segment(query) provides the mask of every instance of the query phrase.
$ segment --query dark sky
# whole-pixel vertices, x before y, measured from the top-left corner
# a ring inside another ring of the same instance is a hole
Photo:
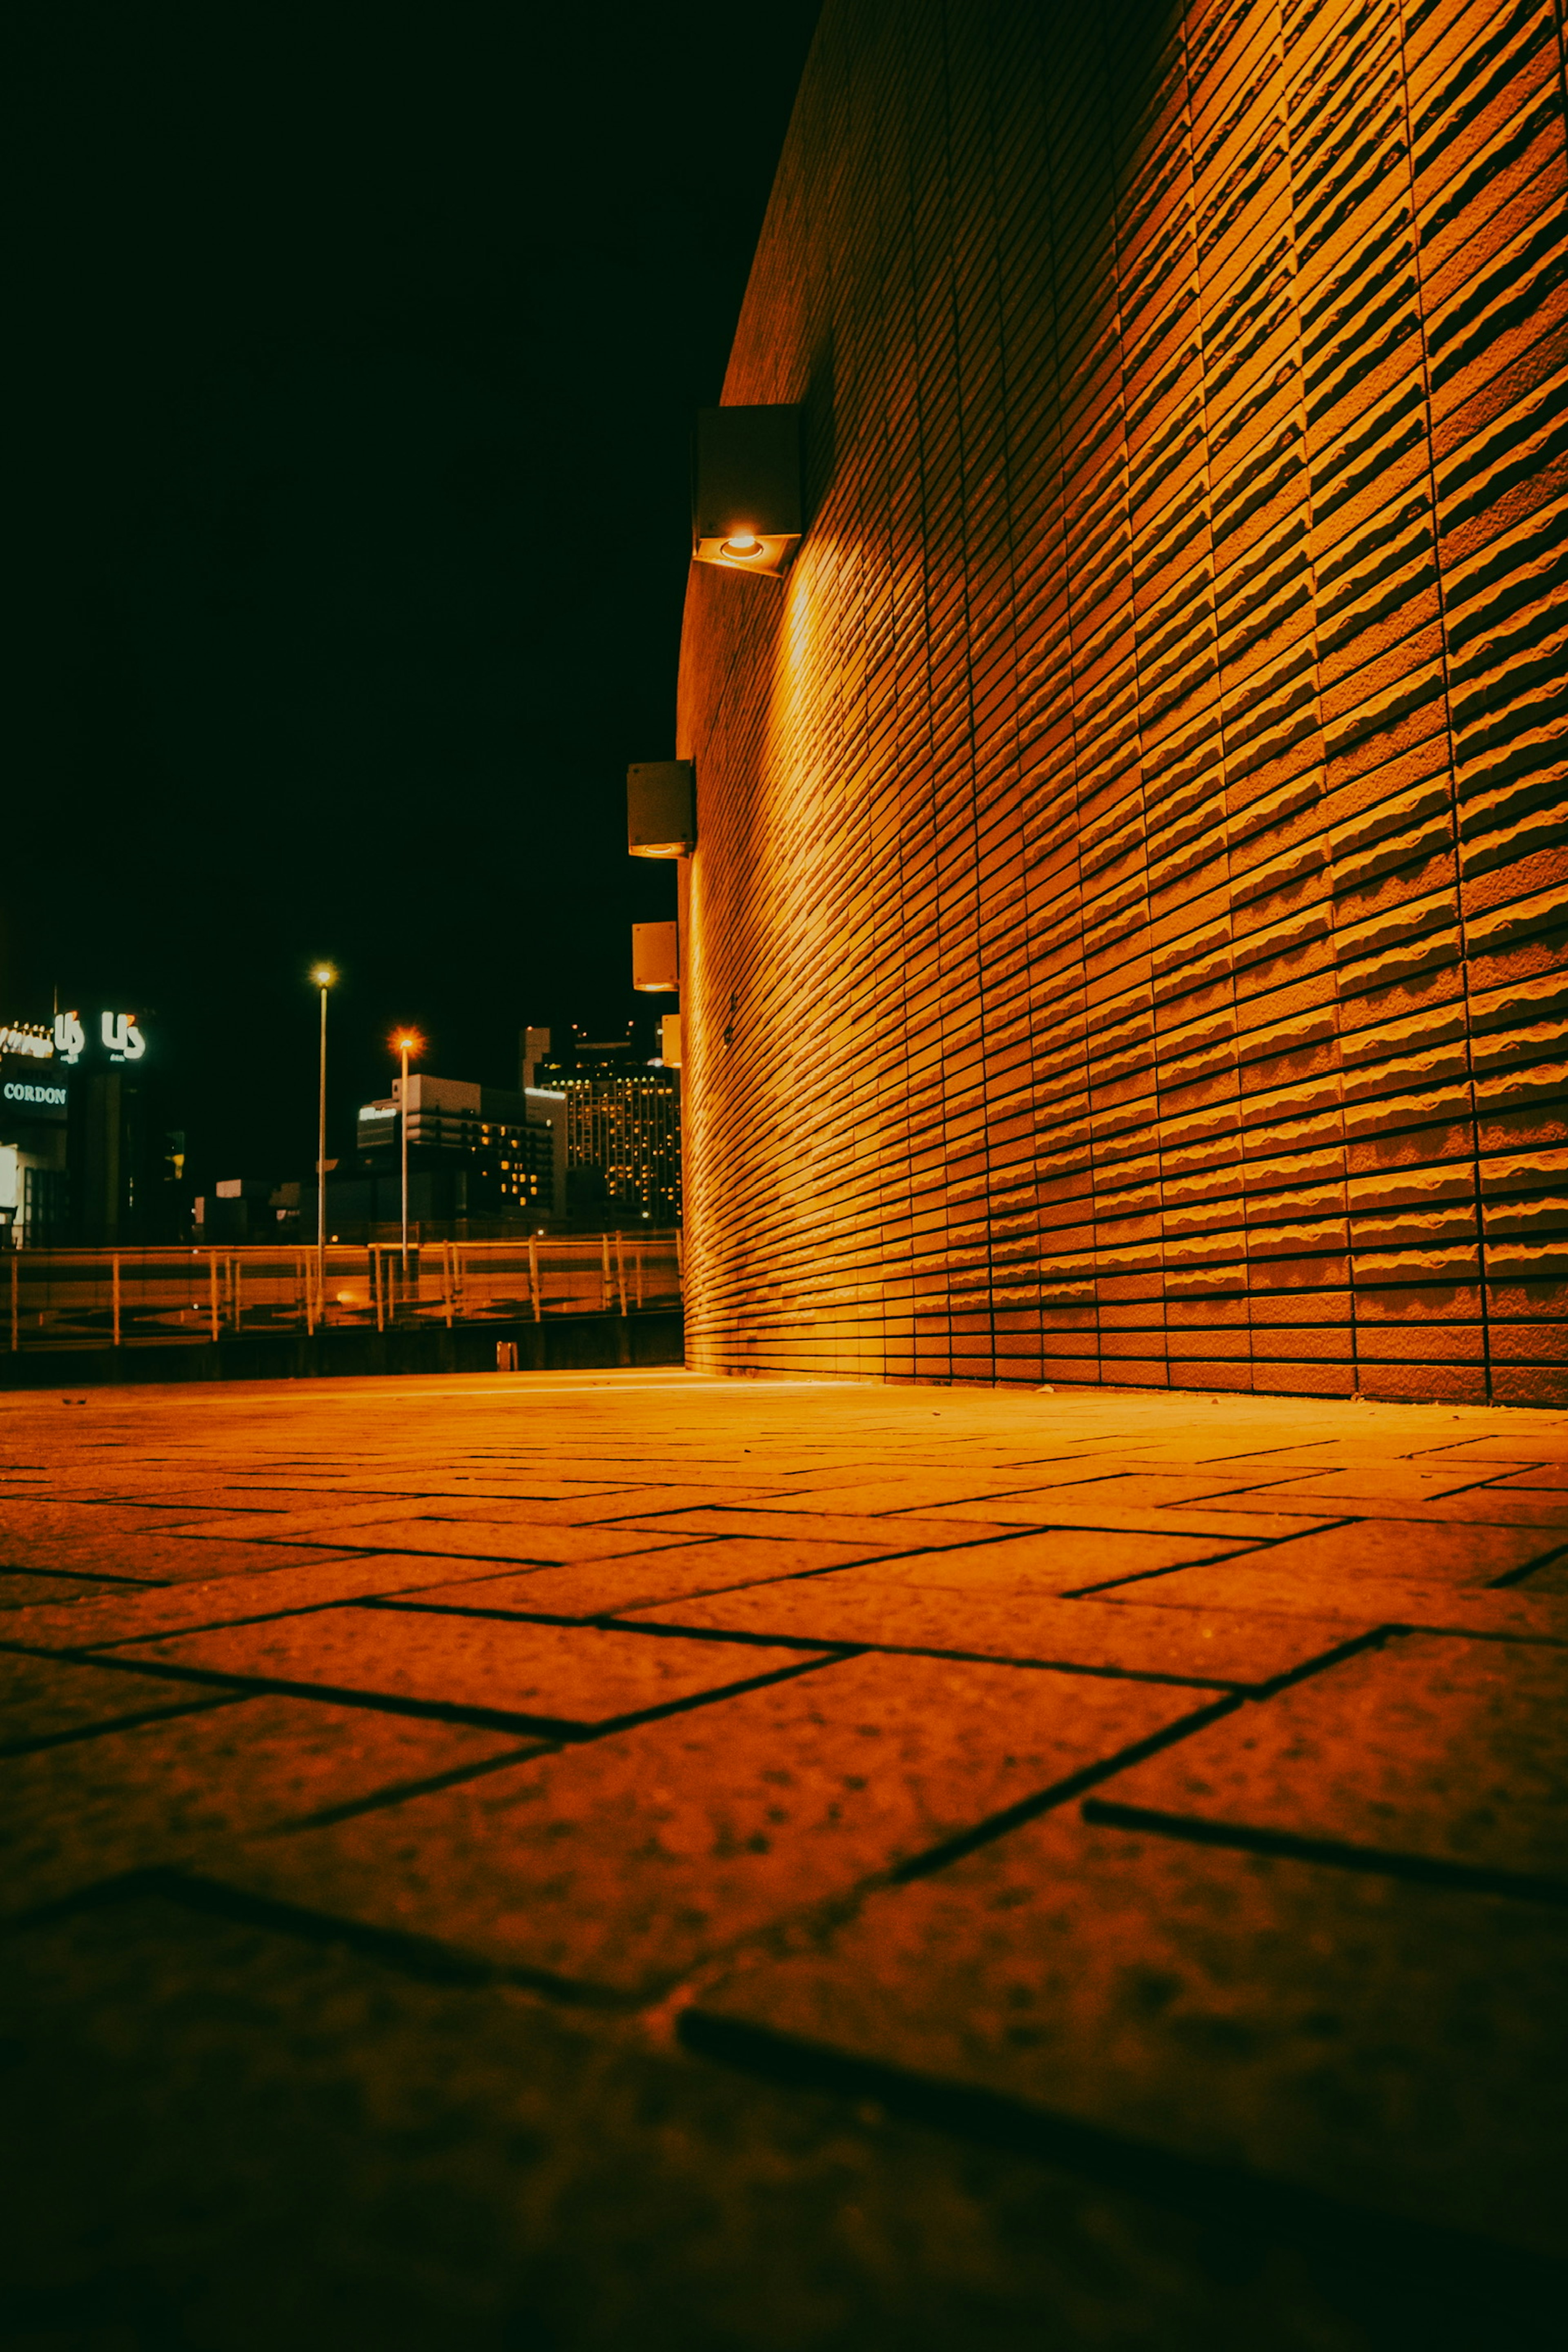
[[[419,1022],[441,1073],[515,1084],[515,1031],[524,1020],[620,1031],[630,1015],[627,924],[674,910],[671,869],[624,857],[624,765],[672,753],[676,654],[688,558],[687,446],[691,409],[716,400],[747,268],[815,16],[817,0],[395,8],[327,1],[87,6],[58,0],[10,19],[11,167],[20,178],[21,262],[7,323],[22,424],[13,426],[13,677],[3,1018],[110,1003],[144,1013],[198,1174],[285,1171],[313,1150],[314,1006],[303,975],[315,956],[336,960],[334,1115],[388,1084],[390,1024]]]

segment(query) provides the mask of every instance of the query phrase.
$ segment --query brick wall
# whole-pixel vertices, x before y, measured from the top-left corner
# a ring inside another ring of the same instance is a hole
[[[725,401],[805,404],[813,523],[783,584],[693,567],[682,656],[680,751],[698,762],[700,845],[685,880],[690,1346],[703,1368],[944,1380],[1098,1381],[1522,1402],[1565,1394],[1564,825],[1564,135],[1563,22],[1551,0],[1241,0],[1182,6],[944,0],[828,0],[775,187],[725,383]]]

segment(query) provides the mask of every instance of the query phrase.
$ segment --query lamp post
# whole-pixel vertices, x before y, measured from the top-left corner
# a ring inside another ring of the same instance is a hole
[[[403,1281],[406,1286],[408,1258],[408,1089],[410,1055],[418,1055],[424,1045],[418,1032],[401,1030],[395,1034],[392,1042],[401,1059],[401,1080],[399,1095],[399,1124],[401,1174],[401,1258]]]
[[[312,968],[310,977],[320,992],[320,1044],[318,1150],[318,1253],[322,1288],[324,1293],[325,1205],[327,1108],[327,1020],[328,992],[337,977],[334,968],[323,962]]]

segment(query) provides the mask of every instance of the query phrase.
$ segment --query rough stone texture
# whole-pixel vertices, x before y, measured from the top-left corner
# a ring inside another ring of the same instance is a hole
[[[665,2040],[500,1990],[423,1983],[346,1951],[146,1900],[0,1944],[7,2069],[8,2317],[22,2346],[328,2352],[373,2344],[382,2352],[941,2352],[1091,2347],[1104,2352],[1387,2352],[1402,2340],[1457,2352],[1533,2332],[1513,2260],[1464,2294],[1441,2262],[1373,2263],[1326,2235],[1308,2245],[1212,2209],[1194,2214],[1062,2164],[973,2145],[851,2096],[768,2085],[689,2056]]]
[[[234,1703],[6,1759],[0,1767],[5,1802],[0,1823],[0,1906],[7,1916],[25,1913],[132,1870],[188,1860],[216,1841],[238,1838],[460,1769],[471,1769],[499,1755],[526,1752],[528,1743],[503,1732],[268,1696],[236,1698]]]
[[[1372,2210],[1481,2228],[1506,2242],[1561,2252],[1563,2005],[1552,1988],[1568,1960],[1568,1914],[1260,1854],[1219,1853],[1054,1817],[988,1847],[932,1881],[872,1895],[847,1927],[795,1936],[793,1948],[735,1971],[699,1995],[702,2011],[864,2056],[916,2074],[974,2084],[1142,2143],[1304,2185]]]
[[[1300,1686],[1190,1738],[1176,1753],[1154,1759],[1119,1777],[1100,1793],[1107,1801],[1209,1825],[1283,1833],[1555,1880],[1568,1898],[1568,1650],[1418,1635],[1395,1636],[1377,1652],[1342,1661]]]
[[[1441,1561],[1432,1580],[1367,1573],[1338,1580],[1307,1576],[1268,1563],[1247,1570],[1228,1562],[1102,1588],[1106,1600],[1142,1606],[1238,1609],[1367,1620],[1438,1631],[1568,1642],[1568,1594],[1537,1580],[1549,1571],[1533,1573],[1526,1585],[1500,1591],[1458,1585],[1443,1577]]]
[[[864,1560],[867,1546],[802,1540],[776,1540],[755,1535],[746,1539],[696,1540],[630,1559],[544,1569],[464,1582],[459,1592],[436,1587],[431,1599],[440,1607],[444,1592],[450,1606],[584,1617],[611,1613],[671,1597],[816,1573]],[[409,1593],[408,1602],[426,1601],[424,1594]]]
[[[1560,1867],[1558,1680],[1568,1641],[1552,1529],[1412,1518],[1559,1471],[1568,1443],[1561,1416],[1082,1390],[1061,1395],[732,1382],[633,1373],[110,1392],[63,1417],[50,1396],[0,1398],[0,1482],[45,1509],[96,1494],[325,1525],[341,1503],[381,1548],[253,1569],[163,1586],[141,1580],[153,1547],[184,1544],[213,1568],[235,1539],[127,1526],[121,1588],[5,1612],[0,1664],[22,1752],[0,1760],[5,1909],[7,2221],[20,2244],[0,2322],[26,2352],[215,2352],[459,2343],[465,2352],[1385,2352],[1535,2342],[1552,2229],[1563,1907],[1493,1890]],[[522,1571],[416,1549],[432,1526],[594,1533],[648,1549]],[[1098,1528],[972,1516],[1127,1479],[1142,1498]],[[1274,1504],[1284,1480],[1364,1473],[1319,1523]],[[1159,1832],[1080,1820],[1139,1790],[1177,1791]],[[564,1708],[560,1744],[459,1718],[516,1706]],[[1419,1604],[1489,1637],[1434,1642],[1391,1634]],[[1043,1563],[1089,1560],[1105,1594],[1068,1598]],[[612,1709],[676,1691],[677,1710],[616,1732]],[[321,1677],[363,1673],[352,1706]],[[839,1510],[848,1486],[893,1507]],[[321,1696],[268,1689],[298,1672]]]
[[[494,1617],[349,1606],[119,1647],[115,1654],[130,1661],[274,1685],[315,1685],[327,1694],[398,1699],[585,1727],[647,1712],[801,1663],[800,1654],[787,1649],[739,1651],[727,1645],[677,1639],[653,1641],[588,1626],[566,1629]]]
[[[504,1967],[648,1999],[697,1962],[771,1920],[836,1895],[1131,1748],[1194,1714],[1201,1695],[1180,1688],[902,1656],[826,1661],[806,1675],[361,1819],[250,1851],[224,1868],[224,1883],[373,1926],[443,1940]],[[749,1649],[740,1654],[765,1670],[780,1654]]]
[[[747,1632],[753,1634],[973,1654],[1198,1680],[1224,1686],[1256,1687],[1292,1673],[1357,1638],[1357,1629],[1330,1619],[1291,1618],[1237,1611],[1135,1610],[1089,1600],[936,1591],[837,1574],[664,1604],[637,1612],[647,1622]]]
[[[155,1676],[116,1672],[106,1667],[14,1655],[0,1655],[0,1756],[87,1732],[212,1703],[213,1695],[175,1689]]]

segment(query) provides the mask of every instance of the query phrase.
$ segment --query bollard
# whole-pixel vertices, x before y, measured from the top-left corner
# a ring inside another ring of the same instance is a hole
[[[497,1372],[515,1372],[518,1369],[518,1346],[516,1340],[498,1340],[496,1344]]]

